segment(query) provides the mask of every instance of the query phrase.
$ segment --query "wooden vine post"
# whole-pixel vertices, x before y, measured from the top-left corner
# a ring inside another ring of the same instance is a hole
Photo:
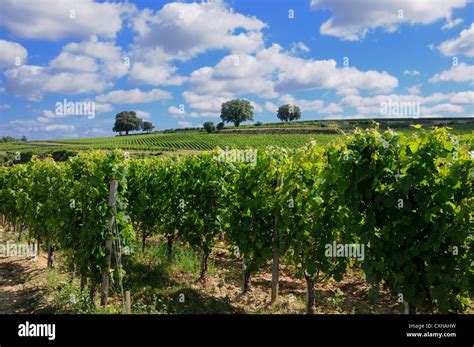
[[[106,263],[106,267],[102,274],[101,293],[101,306],[105,306],[107,304],[109,288],[110,278],[110,273],[112,250],[112,239],[105,240],[105,246],[107,254]],[[114,213],[109,224],[111,230],[111,234],[113,234],[113,229],[115,221],[118,182],[117,180],[113,180],[110,185],[109,196],[109,206],[113,208]]]
[[[280,245],[278,228],[280,211],[278,207],[275,212],[274,228],[273,247],[272,275],[271,288],[271,304],[275,304],[278,300],[279,294],[279,276],[280,254]],[[283,186],[283,176],[282,179],[277,181],[277,187]]]

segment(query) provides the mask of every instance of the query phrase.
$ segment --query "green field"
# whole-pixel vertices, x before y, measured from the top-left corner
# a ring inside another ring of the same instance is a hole
[[[27,150],[38,151],[45,151],[57,149],[82,150],[98,149],[105,150],[112,150],[117,148],[135,151],[153,151],[208,150],[218,147],[247,147],[262,148],[270,145],[290,147],[299,147],[314,138],[319,144],[324,144],[339,136],[332,134],[210,134],[199,132],[185,132],[181,133],[164,134],[160,133],[141,135],[119,136],[102,138],[37,141],[0,144],[0,151],[23,151]]]
[[[269,146],[282,146],[290,148],[300,147],[311,140],[323,145],[342,135],[342,132],[338,134],[323,133],[324,129],[313,127],[314,130],[320,129],[322,133],[272,133],[272,126],[266,126],[257,128],[264,133],[244,133],[224,132],[209,134],[205,132],[196,130],[188,131],[179,131],[172,133],[157,132],[149,134],[95,138],[81,138],[71,139],[0,143],[0,154],[20,152],[30,152],[34,154],[44,153],[59,150],[77,151],[92,150],[106,150],[121,149],[136,152],[153,153],[172,152],[170,153],[211,150],[217,147],[232,147],[243,148],[247,147],[262,148]],[[451,132],[458,134],[474,134],[474,124],[451,125]],[[406,127],[395,130],[405,133],[409,133],[417,131],[414,127]],[[341,126],[340,129],[345,132],[349,132],[353,129]],[[287,131],[295,125],[286,127]],[[250,127],[241,127],[245,129]]]

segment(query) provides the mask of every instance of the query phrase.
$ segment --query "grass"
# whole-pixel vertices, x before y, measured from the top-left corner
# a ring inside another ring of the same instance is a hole
[[[171,259],[166,257],[166,243],[151,241],[146,249],[145,253],[138,252],[124,258],[124,269],[127,274],[123,286],[132,292],[132,313],[141,313],[163,314],[168,313],[195,313],[230,312],[234,308],[224,301],[209,297],[186,285],[198,278],[200,267],[199,256],[186,245],[175,245]],[[117,283],[111,284],[113,294],[110,298],[108,307],[104,308],[98,305],[98,294],[93,305],[89,300],[88,290],[81,291],[79,278],[70,279],[62,266],[51,269],[46,269],[46,281],[50,304],[44,309],[42,313],[66,313],[89,314],[121,313],[122,307]],[[211,261],[208,268],[208,275],[212,277],[215,273],[215,264]]]

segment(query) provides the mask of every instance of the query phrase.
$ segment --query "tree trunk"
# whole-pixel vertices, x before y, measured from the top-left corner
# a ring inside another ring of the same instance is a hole
[[[201,260],[201,268],[199,280],[201,281],[205,281],[206,279],[207,272],[208,268],[208,259],[209,255],[208,252],[203,251],[202,253]]]
[[[279,290],[279,255],[280,257],[279,250],[279,238],[278,231],[276,225],[278,222],[278,216],[276,216],[275,219],[274,237],[273,246],[273,254],[272,271],[271,294],[271,304],[278,302]]]
[[[23,234],[23,228],[20,227],[19,233],[18,236],[18,242],[20,242]]]
[[[102,275],[101,294],[101,298],[100,302],[101,306],[105,306],[107,304],[109,287],[110,279],[111,255],[112,255],[112,240],[106,240],[105,242],[105,246],[107,254],[106,263],[106,269],[103,270]]]
[[[76,264],[74,264],[72,266],[71,275],[71,279],[70,279],[72,283],[73,279],[76,277],[77,267],[76,269]]]
[[[310,276],[306,275],[305,274],[306,286],[306,306],[307,308],[306,313],[309,314],[314,314],[314,306],[315,302],[314,291],[314,284],[313,280]]]
[[[97,289],[97,285],[93,279],[91,279],[91,284],[89,292],[89,300],[91,305],[95,306],[95,300]]]
[[[53,267],[54,257],[54,248],[51,243],[51,242],[48,241],[47,251],[48,255],[47,262],[47,266],[48,268],[52,268]]]
[[[80,282],[80,290],[82,293],[87,284],[87,277],[83,275],[81,275]]]
[[[144,254],[145,253],[146,241],[147,236],[146,233],[142,233],[142,254]]]
[[[173,236],[169,235],[167,237],[167,260],[170,261],[172,257],[173,243]]]
[[[272,271],[271,294],[271,304],[278,302],[279,290],[279,261],[280,255],[279,250],[280,246],[278,229],[279,219],[280,210],[277,208],[275,212],[274,223],[273,251]],[[279,179],[277,182],[277,186],[283,186],[283,179]]]
[[[251,274],[250,267],[244,265],[243,276],[243,284],[242,288],[244,294],[245,293],[250,289],[251,281]]]
[[[409,304],[408,302],[404,301],[404,313],[407,314],[416,314],[416,306],[414,305]]]

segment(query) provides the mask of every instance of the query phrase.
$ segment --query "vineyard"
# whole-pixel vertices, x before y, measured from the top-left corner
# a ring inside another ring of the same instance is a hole
[[[257,147],[253,135],[224,135],[191,134],[148,135],[109,139],[50,141],[74,148],[107,149],[111,152],[82,152],[63,162],[34,158],[28,163],[0,167],[0,212],[6,234],[21,234],[48,251],[48,266],[53,266],[56,253],[64,262],[72,278],[77,276],[92,305],[99,290],[101,306],[123,298],[123,292],[131,289],[134,302],[134,288],[127,288],[127,278],[147,275],[126,267],[127,257],[145,250],[148,239],[158,239],[169,258],[179,250],[177,245],[186,245],[199,256],[198,282],[207,283],[210,269],[209,257],[218,245],[223,246],[241,265],[241,289],[244,294],[252,288],[252,278],[271,267],[271,288],[268,299],[271,304],[277,303],[283,284],[280,277],[283,264],[292,277],[304,281],[306,288],[306,313],[313,313],[318,305],[314,289],[317,284],[342,281],[354,269],[362,272],[375,294],[380,287],[387,291],[391,299],[407,312],[463,312],[471,309],[474,296],[473,215],[474,181],[473,136],[455,136],[442,129],[420,130],[408,135],[392,131],[365,130],[341,136],[324,146],[301,135],[278,135],[278,144],[270,134],[259,137]],[[113,150],[118,146],[127,149],[216,149],[195,155],[134,158],[119,150]]]
[[[38,154],[64,150],[75,152],[81,151],[102,150],[109,151],[119,149],[134,152],[152,153],[198,151],[212,150],[217,147],[244,148],[248,146],[259,149],[264,149],[268,146],[279,146],[289,148],[296,148],[306,145],[312,140],[317,141],[319,145],[324,145],[339,137],[344,133],[351,133],[355,128],[345,127],[341,124],[332,128],[339,133],[323,133],[329,128],[318,128],[311,124],[305,126],[314,131],[322,131],[311,133],[271,133],[273,127],[269,124],[266,129],[270,133],[241,133],[225,132],[212,134],[196,131],[169,133],[158,133],[96,138],[85,138],[20,142],[0,143],[0,156],[5,153],[13,157],[16,152]],[[451,133],[460,135],[471,134],[474,128],[472,124],[452,125]],[[403,128],[398,131],[408,135],[418,130],[413,128]],[[286,130],[292,127],[284,124],[275,127],[280,128],[284,125]],[[373,123],[367,122],[366,126],[373,127]],[[299,128],[304,129],[302,121]]]
[[[110,150],[119,149],[131,151],[155,152],[164,151],[195,150],[195,151],[212,150],[213,148],[226,146],[243,148],[249,146],[257,148],[264,148],[269,145],[282,146],[293,148],[306,144],[312,139],[316,137],[324,144],[336,137],[338,135],[324,134],[283,134],[208,134],[200,132],[189,132],[191,133],[150,134],[89,139],[79,139],[36,141],[25,143],[0,144],[0,151],[24,151],[29,150],[35,152],[41,152],[46,150],[65,149],[76,151],[93,150]]]

